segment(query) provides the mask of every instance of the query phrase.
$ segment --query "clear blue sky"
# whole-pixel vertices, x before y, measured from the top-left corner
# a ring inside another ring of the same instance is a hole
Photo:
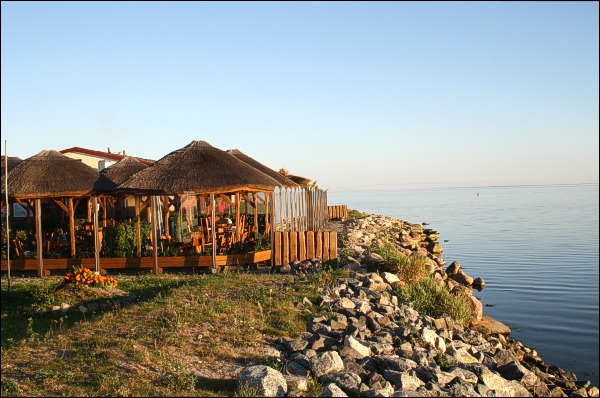
[[[2,155],[8,139],[8,155],[26,158],[46,149],[64,149],[75,146],[98,150],[125,150],[129,154],[156,160],[194,140],[204,140],[221,149],[238,149],[275,170],[284,167],[293,173],[317,179],[319,187],[337,191],[461,186],[598,182],[599,152],[599,2],[484,2],[480,3],[334,2],[113,2],[1,2],[1,111]]]

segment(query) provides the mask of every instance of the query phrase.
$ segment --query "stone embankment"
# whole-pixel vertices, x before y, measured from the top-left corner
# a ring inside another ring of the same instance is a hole
[[[366,265],[374,259],[368,248],[377,240],[391,238],[409,255],[417,251],[429,258],[432,272],[438,280],[453,289],[457,286],[468,287],[475,281],[460,275],[460,268],[456,263],[443,270],[443,261],[432,252],[439,249],[436,232],[423,230],[421,226],[379,216],[371,216],[361,220],[348,221],[347,241],[350,254],[347,263],[340,265],[350,270],[350,277],[338,279],[334,287],[323,290],[319,305],[326,315],[312,317],[304,334],[294,339],[281,338],[277,344],[284,366],[281,371],[261,365],[245,368],[239,373],[238,382],[241,389],[262,396],[304,396],[312,379],[322,386],[320,397],[359,396],[376,397],[429,396],[529,396],[579,397],[598,396],[598,388],[577,380],[575,375],[543,362],[536,351],[509,337],[509,330],[478,329],[461,325],[448,316],[434,318],[420,314],[394,294],[394,287],[401,283],[395,274],[368,272]],[[291,264],[286,269],[290,272],[311,272],[319,268],[320,262],[314,261]],[[298,304],[298,310],[316,312],[310,300],[306,299]]]

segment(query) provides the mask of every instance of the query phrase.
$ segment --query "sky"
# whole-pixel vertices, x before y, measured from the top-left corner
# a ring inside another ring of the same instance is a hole
[[[2,153],[25,159],[47,149],[61,150],[73,147],[116,151],[156,160],[199,139],[221,149],[238,149],[268,167],[315,179],[320,188],[332,191],[371,191],[478,186],[598,183],[599,155],[599,2],[100,2],[1,2],[1,117]]]

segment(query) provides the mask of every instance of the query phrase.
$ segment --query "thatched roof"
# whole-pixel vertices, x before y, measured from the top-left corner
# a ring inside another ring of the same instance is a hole
[[[23,161],[22,160],[22,159],[18,157],[11,157],[10,155],[7,159],[8,170],[10,171],[15,165]],[[1,166],[2,171],[4,171],[5,161],[6,156],[2,155],[1,158],[1,163],[0,168]]]
[[[298,184],[282,175],[282,174],[264,165],[252,158],[243,153],[237,149],[233,149],[226,152],[229,153],[253,167],[266,174],[278,181],[278,185],[285,188],[297,188],[300,186]]]
[[[6,156],[2,155],[1,158],[0,168],[1,180],[1,189],[2,195],[3,193],[2,199],[4,199],[5,175],[5,160]],[[10,172],[13,167],[22,161],[23,160],[18,157],[10,157],[10,156],[6,158],[8,172]]]
[[[280,183],[272,178],[228,153],[212,146],[204,141],[192,141],[190,144],[165,156],[147,168],[138,172],[118,187],[116,192],[134,192],[154,194],[180,194],[185,192],[204,193],[217,193],[234,192],[240,190],[272,191]]]
[[[116,163],[100,171],[100,178],[96,188],[99,191],[111,191],[116,188],[136,173],[146,168],[148,166],[135,157],[131,156],[127,156]]]
[[[314,180],[305,177],[289,174],[287,174],[287,178],[288,178],[298,184],[299,186],[304,187],[314,182]]]
[[[86,165],[80,161],[68,157],[55,150],[44,150],[36,155],[24,160],[13,167],[8,175],[8,193],[11,198],[32,198],[55,197],[82,196],[91,194],[100,175],[97,170]]]

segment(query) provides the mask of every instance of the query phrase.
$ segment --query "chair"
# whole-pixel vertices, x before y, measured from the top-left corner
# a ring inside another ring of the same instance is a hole
[[[14,239],[12,241],[15,252],[15,256],[18,257],[22,257],[24,254],[22,243],[21,241]]]

